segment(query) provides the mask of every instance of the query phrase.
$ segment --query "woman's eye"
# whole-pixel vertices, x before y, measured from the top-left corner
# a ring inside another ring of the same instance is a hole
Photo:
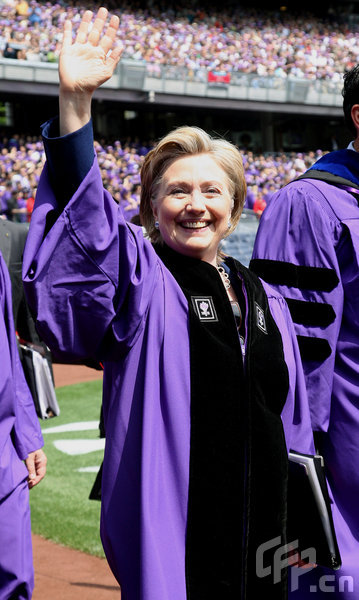
[[[170,191],[171,195],[179,196],[180,195],[186,195],[187,193],[184,189],[180,188],[174,188],[174,189]]]
[[[207,195],[208,194],[215,195],[220,195],[220,190],[219,190],[216,188],[211,187],[206,190]]]

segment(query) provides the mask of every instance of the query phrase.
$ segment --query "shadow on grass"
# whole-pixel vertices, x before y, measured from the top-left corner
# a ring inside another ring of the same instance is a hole
[[[84,582],[71,582],[71,585],[74,586],[88,588],[93,588],[112,591],[116,592],[121,593],[119,586],[112,586],[99,584],[95,584]]]

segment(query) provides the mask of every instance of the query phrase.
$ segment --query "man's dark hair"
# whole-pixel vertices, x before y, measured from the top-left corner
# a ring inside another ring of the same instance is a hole
[[[345,73],[343,78],[344,80],[344,84],[342,92],[343,100],[343,108],[345,120],[347,126],[351,132],[357,135],[357,132],[352,120],[351,113],[351,109],[354,104],[359,104],[359,65],[357,65]]]

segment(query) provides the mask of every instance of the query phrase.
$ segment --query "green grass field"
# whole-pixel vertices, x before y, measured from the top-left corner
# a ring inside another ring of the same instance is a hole
[[[98,556],[104,556],[99,534],[100,502],[88,499],[98,469],[103,459],[103,449],[94,449],[104,443],[99,438],[98,424],[100,413],[102,390],[102,381],[90,382],[57,388],[56,393],[61,412],[60,416],[44,421],[40,421],[45,441],[44,449],[48,459],[47,474],[43,481],[30,492],[30,498],[33,532],[61,544]],[[72,428],[74,430],[66,431],[56,430],[62,426],[66,429]]]

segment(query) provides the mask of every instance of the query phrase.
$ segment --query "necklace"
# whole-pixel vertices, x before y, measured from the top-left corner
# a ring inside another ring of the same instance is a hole
[[[217,266],[217,269],[220,275],[225,288],[227,291],[231,286],[231,284],[228,273],[225,270],[222,266]]]

